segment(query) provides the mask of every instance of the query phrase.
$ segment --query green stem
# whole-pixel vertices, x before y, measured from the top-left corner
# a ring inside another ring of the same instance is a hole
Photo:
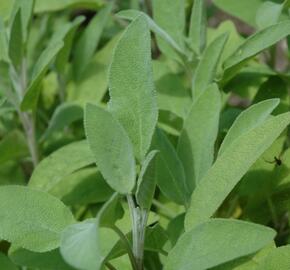
[[[131,216],[132,224],[132,228],[133,248],[133,252],[137,265],[137,270],[142,270],[144,269],[143,262],[144,250],[144,246],[146,227],[147,222],[148,218],[148,211],[144,209],[142,209],[135,205],[134,199],[132,195],[127,195],[127,198],[129,206]]]
[[[108,262],[106,262],[105,265],[109,270],[117,270],[113,265]]]
[[[118,234],[122,242],[128,253],[129,258],[133,269],[136,270],[138,269],[137,266],[134,255],[132,251],[132,248],[130,243],[127,238],[119,228],[115,225],[112,227],[114,231]]]
[[[158,201],[159,200],[153,199],[152,204],[162,211],[164,213],[161,213],[169,219],[173,219],[176,215],[169,209]]]

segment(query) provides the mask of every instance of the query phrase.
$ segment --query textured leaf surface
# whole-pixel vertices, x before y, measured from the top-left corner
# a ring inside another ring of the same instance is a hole
[[[256,23],[259,28],[261,29],[269,26],[274,24],[278,22],[284,6],[283,4],[279,4],[269,1],[265,1],[259,8],[257,11],[256,19]]]
[[[88,64],[91,60],[98,45],[103,31],[108,19],[110,13],[112,9],[112,4],[108,4],[108,5],[98,12],[98,14],[91,20],[89,24],[85,29],[78,41],[74,50],[74,64],[73,62],[74,70],[74,76],[79,79],[82,75]]]
[[[151,151],[147,156],[144,161],[138,178],[138,185],[136,194],[136,198],[138,205],[145,209],[150,209],[155,190],[156,184],[156,178],[155,174],[156,166],[156,155],[158,155],[158,151]]]
[[[29,186],[46,191],[48,191],[58,184],[59,181],[66,176],[79,169],[94,163],[94,158],[89,148],[87,141],[78,141],[65,146],[57,150],[47,157],[40,162],[38,166],[34,170],[29,182]]]
[[[115,50],[109,76],[110,99],[110,109],[114,115],[120,122],[128,134],[133,146],[134,152],[139,161],[143,160],[149,148],[157,120],[158,115],[157,102],[155,96],[155,91],[153,81],[151,58],[151,53],[150,34],[147,22],[144,16],[140,16],[131,23],[122,36]]]
[[[53,60],[60,51],[62,48],[64,44],[62,41],[58,41],[49,45],[42,53],[39,58],[34,67],[30,84],[22,101],[21,106],[21,110],[25,111],[36,108],[37,103],[40,92],[40,83],[42,79],[49,67],[49,66]]]
[[[268,118],[272,112],[279,104],[279,99],[270,99],[253,105],[239,114],[235,121],[229,130],[220,147],[219,152],[219,156],[237,139],[242,135],[258,126]]]
[[[204,0],[195,0],[192,8],[190,21],[189,38],[190,45],[197,54],[201,54],[206,45],[206,24],[207,26],[206,19],[206,8]]]
[[[165,264],[165,270],[204,270],[234,259],[243,256],[248,255],[257,251],[273,241],[275,235],[275,231],[267,227],[242,221],[225,219],[212,219],[183,234],[178,241],[174,248],[170,251]]]
[[[241,178],[266,149],[269,148],[274,141],[287,126],[290,122],[290,113],[286,113],[269,119],[254,129],[244,134],[234,141],[220,157],[216,161],[204,177],[193,193],[192,195],[190,207],[186,215],[185,224],[185,229],[187,231],[210,218],[214,213]]]
[[[72,214],[60,200],[46,193],[25,187],[15,186],[2,186],[0,189],[0,202],[1,206],[0,213],[1,220],[0,227],[0,238],[7,240],[17,246],[22,247],[35,252],[45,252],[57,248],[59,245],[61,231],[68,225],[74,222]]]
[[[257,270],[275,270],[277,269],[282,270],[286,270],[290,269],[290,255],[289,257],[290,251],[290,246],[286,245],[272,250],[269,254],[259,265],[256,269]]]
[[[208,47],[204,52],[200,61],[195,71],[192,83],[192,95],[194,100],[198,98],[214,80],[215,78],[219,62],[220,59],[227,40],[228,36],[227,34],[223,34],[215,39]]]
[[[159,151],[156,163],[156,173],[157,183],[162,192],[169,198],[177,203],[182,204],[187,204],[189,197],[189,192],[187,187],[185,174],[183,165],[176,152],[174,148],[166,136],[161,130],[157,129],[155,133],[153,143],[153,147]]]
[[[229,74],[233,70],[238,69],[244,62],[257,54],[267,48],[271,46],[277,42],[290,34],[290,20],[286,20],[276,24],[268,27],[260,31],[255,34],[250,36],[230,57],[226,59],[224,63],[224,67]]]
[[[113,246],[117,241],[117,236],[111,229],[105,228],[99,228],[96,220],[91,219],[80,223],[68,226],[64,231],[62,235],[61,245],[60,249],[62,255],[67,262],[71,265],[78,269],[91,270],[100,270],[105,258]]]
[[[111,113],[94,105],[88,104],[85,110],[85,125],[86,135],[97,165],[104,178],[113,189],[123,194],[130,193],[134,187],[136,174],[135,169],[135,162],[132,145],[129,138],[124,129],[117,120],[113,117]]]
[[[214,158],[214,146],[217,135],[219,122],[219,116],[221,108],[221,97],[218,89],[216,85],[212,85],[194,102],[186,119],[178,141],[177,152],[180,159],[182,161],[186,176],[187,184],[191,192],[211,166]]]

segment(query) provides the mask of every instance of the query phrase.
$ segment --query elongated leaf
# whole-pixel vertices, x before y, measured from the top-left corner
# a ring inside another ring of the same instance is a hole
[[[290,34],[290,20],[286,20],[276,24],[268,27],[264,29],[249,37],[230,57],[226,59],[224,63],[224,67],[229,75],[227,76],[231,76],[231,73],[236,72],[244,63],[246,61],[260,52],[269,47]]]
[[[61,105],[57,107],[53,114],[48,126],[48,127],[42,137],[42,140],[45,140],[50,137],[53,133],[59,131],[57,132],[63,131],[64,128],[68,126],[72,123],[83,118],[83,107],[75,103],[62,103]]]
[[[194,99],[197,99],[206,89],[213,81],[215,78],[219,62],[228,37],[227,33],[222,35],[216,38],[208,47],[204,52],[200,61],[195,71],[192,83],[192,95]]]
[[[135,169],[135,163],[132,145],[128,136],[123,128],[117,120],[108,112],[94,105],[88,104],[85,110],[85,127],[86,135],[97,165],[104,178],[112,188],[120,193],[130,193],[135,185],[135,178],[136,174]]]
[[[148,25],[151,31],[153,32],[161,38],[167,43],[180,54],[182,55],[186,55],[186,53],[174,39],[171,35],[153,21],[147,14],[140,11],[134,10],[124,10],[117,13],[119,17],[130,20],[134,20],[141,15],[145,16],[147,20]]]
[[[56,68],[60,73],[64,73],[65,71],[66,65],[68,61],[70,54],[73,41],[75,33],[80,24],[84,21],[85,18],[83,16],[79,16],[72,22],[62,25],[61,29],[56,33],[54,37],[56,41],[59,40],[63,40],[64,44],[63,48],[61,49],[56,58]]]
[[[76,45],[76,47],[74,50],[74,60],[73,64],[74,72],[74,76],[78,79],[80,79],[87,66],[91,60],[98,45],[103,31],[106,24],[113,5],[112,3],[108,4],[101,10],[98,13],[90,22],[82,34]]]
[[[185,121],[178,143],[177,152],[179,157],[183,164],[186,176],[187,184],[191,192],[192,192],[194,188],[200,181],[211,166],[214,158],[214,146],[217,135],[219,123],[219,116],[221,108],[221,97],[218,89],[216,85],[212,85],[195,101]]]
[[[218,155],[220,155],[237,139],[242,135],[247,132],[255,128],[267,119],[272,112],[279,104],[279,99],[270,99],[253,105],[244,111],[240,113],[233,124],[229,130],[220,147]]]
[[[198,54],[201,54],[206,45],[206,24],[207,26],[206,19],[206,8],[204,0],[195,0],[192,8],[190,21],[189,38],[190,45],[194,51]]]
[[[108,185],[103,178],[100,172],[95,169],[97,168],[86,168],[77,171],[61,179],[59,183],[50,190],[49,193],[59,198],[67,205],[85,205],[93,203],[99,203],[107,201],[113,193],[113,191]]]
[[[144,209],[150,209],[155,190],[156,184],[156,178],[155,174],[156,166],[156,161],[155,160],[158,153],[158,151],[151,151],[147,156],[142,165],[141,171],[138,178],[138,185],[136,194],[136,198],[138,205]]]
[[[46,158],[42,160],[39,164],[35,169],[31,177],[29,182],[29,186],[35,188],[43,190],[48,191],[58,184],[61,179],[75,171],[79,169],[94,163],[94,158],[89,148],[87,141],[78,141],[65,146],[59,149]]]
[[[25,187],[15,186],[2,186],[0,189],[0,202],[1,206],[0,213],[1,218],[0,229],[0,238],[8,241],[19,247],[22,247],[35,252],[45,252],[57,248],[60,242],[60,234],[65,227],[74,222],[74,218],[68,208],[60,201],[54,197],[46,193]]]
[[[182,204],[187,204],[189,197],[189,191],[186,183],[186,179],[184,170],[183,165],[176,152],[174,148],[166,136],[161,130],[157,129],[155,133],[153,143],[153,147],[159,151],[156,163],[156,173],[157,183],[161,191],[169,198],[177,203]]]
[[[278,23],[280,15],[281,15],[284,6],[283,4],[279,4],[269,1],[265,1],[259,8],[257,11],[256,19],[256,23],[259,28],[262,29],[271,25]]]
[[[290,269],[290,255],[289,257],[290,251],[290,246],[286,245],[275,249],[272,249],[268,256],[260,263],[256,269],[257,270],[275,270],[277,269],[282,270],[286,270]]]
[[[203,178],[200,184],[193,193],[190,207],[186,215],[185,224],[185,229],[187,231],[211,217],[226,197],[250,167],[259,157],[275,140],[287,126],[290,122],[290,112],[271,118],[252,130],[244,134],[232,143],[223,154],[219,157],[211,168]]]
[[[21,15],[21,11],[19,8],[14,18],[11,28],[9,44],[9,56],[14,66],[17,70],[19,70],[23,55],[23,39],[22,26]]]
[[[135,155],[139,161],[143,160],[149,148],[157,120],[158,115],[157,102],[155,96],[155,91],[153,81],[151,58],[150,34],[145,16],[140,16],[131,23],[121,38],[115,50],[109,76],[109,85],[111,98],[109,107],[113,114],[120,122],[128,134],[134,148]]]
[[[17,270],[18,268],[17,269],[16,265],[13,264],[9,258],[2,253],[0,253],[0,265],[2,269],[9,270]]]
[[[184,36],[185,28],[185,0],[174,1],[176,0],[165,0],[161,1],[157,0],[152,0],[153,13],[153,17],[156,24],[160,26],[165,31],[173,38],[181,49],[184,50],[185,46],[184,42],[185,40]],[[167,57],[179,60],[179,57],[171,47],[165,40],[161,39],[157,36],[157,43],[160,49]],[[167,19],[169,18],[174,18],[174,20]]]
[[[61,255],[58,248],[54,250],[47,252],[41,253],[37,252],[33,252],[25,249],[19,248],[12,246],[9,250],[9,257],[14,263],[18,265],[25,266],[32,269],[54,270],[58,269],[65,270],[72,270],[74,269],[64,262],[64,260]]]
[[[194,269],[199,270],[204,270],[234,259],[243,256],[248,255],[257,251],[273,241],[275,235],[275,231],[267,227],[242,221],[221,219],[212,219],[183,234],[173,249],[170,251],[166,261],[164,269],[167,270],[190,270]]]
[[[24,111],[30,110],[30,109],[34,110],[36,108],[38,99],[40,92],[40,83],[48,68],[50,64],[58,53],[59,53],[62,48],[64,44],[62,41],[58,41],[60,42],[53,43],[48,46],[43,52],[39,58],[33,70],[32,78],[30,84],[24,97],[21,104],[21,109]]]
[[[65,229],[62,235],[61,245],[60,249],[62,255],[67,262],[68,263],[78,269],[90,270],[92,269],[96,270],[100,270],[105,259],[107,255],[118,239],[116,234],[111,229],[107,228],[99,228],[96,220],[91,219],[80,223],[76,224],[70,226]]]
[[[9,62],[9,58],[8,45],[9,47],[8,39],[4,23],[2,19],[2,17],[0,17],[0,61],[1,61]]]

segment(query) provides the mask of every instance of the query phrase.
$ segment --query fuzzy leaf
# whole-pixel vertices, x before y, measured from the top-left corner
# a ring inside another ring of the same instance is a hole
[[[124,129],[117,120],[113,117],[111,113],[94,105],[88,104],[85,110],[85,127],[86,135],[97,165],[104,178],[113,189],[123,194],[130,193],[135,185],[135,179],[136,175],[135,168],[135,162],[132,145],[129,138]]]
[[[245,41],[232,55],[225,60],[224,64],[225,72],[228,73],[224,76],[230,77],[238,70],[239,70],[246,61],[252,57],[256,55],[262,51],[278,42],[280,40],[286,37],[290,34],[290,20],[286,20],[279,23],[270,26],[252,35],[247,39]]]
[[[235,121],[229,130],[220,147],[218,155],[220,155],[237,139],[242,135],[247,132],[257,127],[269,117],[273,110],[277,107],[279,103],[279,99],[269,99],[253,105],[239,114]]]
[[[69,209],[58,199],[46,193],[25,187],[17,186],[2,186],[0,189],[0,202],[1,206],[0,213],[1,220],[0,227],[0,238],[8,241],[19,247],[22,247],[35,252],[45,252],[57,248],[60,242],[60,234],[65,227],[74,222],[74,219]]]
[[[150,33],[145,16],[138,16],[128,27],[122,36],[115,50],[109,76],[110,102],[109,107],[114,116],[117,118],[128,134],[133,146],[135,155],[140,162],[144,159],[150,146],[158,115],[157,102],[155,96],[155,91],[153,81],[151,58],[151,54]]]
[[[22,101],[21,105],[21,109],[24,111],[31,110],[29,109],[35,110],[36,108],[40,92],[40,83],[45,74],[53,60],[63,47],[64,43],[61,41],[57,41],[59,42],[52,43],[46,48],[40,56],[34,67],[30,84]]]
[[[194,101],[198,98],[215,79],[218,66],[224,47],[228,38],[228,34],[223,34],[218,37],[208,46],[204,52],[200,61],[195,71],[192,83],[192,94]]]
[[[186,215],[185,224],[185,229],[187,231],[210,218],[242,177],[267,148],[268,149],[275,140],[287,126],[290,122],[290,113],[286,113],[271,118],[252,130],[243,134],[230,145],[227,149],[216,161],[207,173],[203,178],[200,183],[194,191],[191,198],[191,205]]]
[[[33,172],[29,182],[29,186],[35,188],[47,191],[51,190],[55,186],[66,176],[84,167],[94,163],[94,158],[89,148],[87,141],[78,141],[65,146],[57,150],[47,157],[40,162]]]
[[[88,26],[87,26],[77,42],[76,46],[74,50],[74,60],[73,65],[74,71],[74,75],[77,80],[80,79],[87,67],[92,58],[99,43],[102,34],[113,6],[111,2],[98,12],[98,13],[90,22]]]
[[[141,168],[138,179],[138,185],[136,195],[136,199],[139,206],[144,209],[150,209],[156,186],[156,178],[155,174],[156,166],[156,155],[158,155],[158,151],[151,151],[147,156],[144,161]]]
[[[275,231],[267,227],[242,221],[226,219],[212,219],[183,234],[178,241],[174,248],[170,251],[165,264],[164,270],[193,270],[204,270],[234,259],[240,257],[254,253],[268,244],[275,238]]]
[[[187,182],[187,183],[191,193],[194,188],[200,181],[211,166],[214,158],[214,146],[217,135],[219,122],[219,116],[221,108],[221,97],[218,89],[216,85],[212,85],[194,102],[186,119],[178,141],[177,152],[179,157],[183,164]]]
[[[157,129],[155,133],[153,143],[153,147],[159,151],[156,163],[156,172],[157,184],[162,192],[169,198],[175,202],[181,204],[187,204],[189,197],[189,191],[187,187],[186,179],[183,165],[176,152],[174,148],[166,136],[161,130]]]
[[[198,54],[202,53],[206,45],[206,28],[207,24],[206,19],[206,8],[204,0],[195,0],[193,5],[192,8],[190,21],[189,38],[190,45],[194,51]]]

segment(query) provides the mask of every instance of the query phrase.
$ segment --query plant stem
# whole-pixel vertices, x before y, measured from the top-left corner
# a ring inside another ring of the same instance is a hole
[[[122,242],[128,253],[129,258],[132,266],[134,270],[136,269],[137,270],[137,264],[135,260],[134,254],[133,254],[131,245],[127,238],[119,228],[115,225],[114,224],[113,229],[119,236]]]
[[[147,220],[148,220],[148,211],[144,209],[142,209],[135,205],[134,199],[132,195],[127,195],[127,200],[129,205],[132,223],[132,228],[133,248],[133,252],[137,265],[137,270],[142,270],[144,269],[143,265],[144,247],[145,236]]]
[[[105,264],[108,269],[111,270],[117,270],[113,265],[108,262],[105,263]]]
[[[34,116],[32,113],[22,112],[19,107],[18,109],[18,113],[24,129],[26,136],[27,143],[30,153],[32,160],[33,166],[36,167],[39,161],[38,152],[38,148],[36,140],[35,131],[35,121]],[[22,100],[25,95],[27,88],[27,67],[26,58],[24,57],[22,61],[21,69],[20,74],[20,80],[21,96]]]

